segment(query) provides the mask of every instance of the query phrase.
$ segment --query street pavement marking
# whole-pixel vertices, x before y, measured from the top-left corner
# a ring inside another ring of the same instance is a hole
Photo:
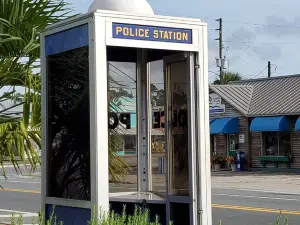
[[[20,189],[7,188],[1,189],[0,187],[0,191],[13,192],[28,193],[39,194],[42,193],[38,190]]]
[[[37,217],[37,215],[32,213],[30,214],[23,214],[21,215],[23,219],[24,218]],[[0,215],[0,218],[12,218],[12,214],[8,214],[6,215]],[[15,216],[16,220],[18,218],[19,214]]]
[[[262,212],[270,213],[274,213],[279,214],[279,213],[283,214],[296,215],[300,215],[300,211],[286,210],[277,209],[263,208],[252,207],[242,206],[229,205],[219,204],[212,204],[212,208],[229,209],[245,211]],[[4,190],[2,189],[0,189],[0,191],[13,192],[28,193],[38,194],[42,193],[38,190],[32,190],[20,189],[4,188]],[[1,208],[0,210],[1,212]]]
[[[265,199],[277,200],[290,201],[300,201],[300,199],[292,198],[288,198],[272,197],[261,196],[247,195],[236,195],[220,194],[211,194],[214,196],[222,196],[235,197],[250,198]]]
[[[262,212],[270,213],[274,213],[279,214],[279,213],[283,214],[296,215],[300,215],[300,211],[285,210],[275,209],[264,208],[250,207],[242,206],[226,205],[216,204],[212,204],[213,209],[214,208],[229,209],[245,211]]]

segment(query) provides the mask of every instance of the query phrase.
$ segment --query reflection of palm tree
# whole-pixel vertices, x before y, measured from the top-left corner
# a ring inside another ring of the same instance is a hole
[[[95,150],[90,148],[90,114],[89,109],[90,105],[89,92],[89,77],[88,46],[78,49],[55,55],[49,57],[49,96],[51,100],[51,114],[49,120],[51,126],[50,143],[53,147],[51,152],[50,169],[50,176],[51,196],[60,197],[90,200],[90,177],[95,175],[90,173],[90,152]],[[115,152],[119,150],[120,144],[122,141],[118,134],[113,130],[109,130],[109,167],[110,177],[114,182],[122,181],[127,173],[128,165],[116,156]]]

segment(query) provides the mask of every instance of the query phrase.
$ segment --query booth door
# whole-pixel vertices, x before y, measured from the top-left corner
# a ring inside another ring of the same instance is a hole
[[[190,220],[189,224],[193,224],[192,222],[195,218],[195,201],[193,201],[195,192],[193,186],[195,173],[193,171],[195,170],[193,152],[195,152],[195,148],[193,144],[195,139],[194,135],[195,123],[195,113],[193,100],[194,78],[194,73],[191,68],[194,68],[193,54],[179,54],[170,56],[164,59],[165,86],[166,118],[166,147],[168,158],[168,177],[167,199],[169,206],[170,218],[175,224],[187,224],[186,221]]]

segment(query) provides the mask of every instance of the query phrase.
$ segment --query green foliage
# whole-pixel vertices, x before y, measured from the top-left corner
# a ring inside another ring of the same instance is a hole
[[[40,163],[40,159],[36,150],[33,146],[34,143],[41,148],[41,85],[40,74],[32,72],[33,70],[40,67],[36,63],[40,56],[40,32],[45,29],[48,25],[55,23],[70,17],[72,10],[68,9],[68,4],[62,0],[2,0],[0,3],[0,89],[4,87],[11,87],[14,91],[17,86],[25,88],[23,96],[16,96],[17,93],[5,93],[0,99],[18,99],[18,103],[11,107],[5,109],[0,112],[0,162],[4,175],[3,161],[5,156],[8,156],[18,172],[18,162],[15,156],[19,155],[24,163],[26,155],[33,169]],[[23,113],[21,117],[9,115],[9,110],[23,104]]]
[[[39,58],[39,50],[40,46],[39,39],[40,32],[45,29],[46,26],[60,21],[70,17],[72,11],[64,0],[0,0],[0,43],[0,56],[4,57],[11,56],[17,57],[22,56],[27,56],[31,59],[35,59]]]
[[[106,213],[100,210],[100,214],[101,215],[97,216],[96,207],[94,207],[91,219],[90,220],[87,225],[160,225],[158,216],[157,215],[155,221],[151,221],[150,217],[149,210],[142,210],[142,208],[136,206],[133,215],[126,215],[126,209],[124,205],[123,211],[121,215],[117,214],[112,211]],[[45,224],[48,225],[64,225],[63,221],[59,221],[54,212],[55,207],[54,206],[52,212]],[[13,213],[11,221],[11,225],[23,225],[23,219],[22,215],[17,216]],[[43,225],[44,223],[44,217],[42,213],[39,213],[39,217],[36,219],[34,219],[32,224],[36,224]],[[169,225],[172,225],[171,221]]]
[[[225,72],[223,72],[222,77],[223,75],[223,80],[222,84],[227,84],[232,81],[238,81],[242,79],[242,78],[239,73]],[[217,85],[221,84],[219,77],[218,79],[213,82],[213,84]]]
[[[157,215],[155,221],[150,221],[149,210],[142,210],[142,208],[136,206],[133,215],[126,215],[126,209],[124,205],[123,211],[121,215],[117,214],[112,211],[105,213],[100,210],[100,216],[95,216],[97,215],[96,211],[96,207],[94,207],[91,219],[90,220],[87,225],[160,225]],[[54,206],[53,210],[50,216],[49,220],[46,221],[45,225],[64,225],[63,221],[58,221],[58,220],[54,213]],[[281,213],[277,217],[275,223],[270,223],[267,225],[289,225],[288,217],[283,217]],[[16,214],[12,214],[11,225],[23,225],[23,219],[22,215],[16,216]],[[33,220],[32,224],[44,225],[44,217],[42,213],[39,213],[39,217]],[[225,225],[220,219],[218,225]],[[171,221],[169,224],[170,225],[174,224]]]
[[[143,212],[142,208],[136,206],[134,210],[134,211],[133,215],[126,215],[126,209],[124,205],[123,211],[121,215],[119,215],[111,211],[109,213],[105,213],[101,212],[100,213],[99,217],[95,216],[96,214],[96,209],[94,208],[93,216],[89,222],[89,225],[141,225],[160,225],[158,216],[157,215],[155,221],[151,221],[150,218],[149,210],[145,209]]]
[[[24,94],[21,96],[14,92],[10,93],[5,93],[0,99],[19,99],[18,104],[12,107],[23,105],[23,114],[19,117],[13,117],[7,113],[10,108],[0,111],[0,163],[2,167],[3,174],[5,175],[3,164],[4,159],[7,155],[17,171],[19,167],[18,162],[15,156],[19,155],[24,163],[27,155],[30,164],[34,170],[40,163],[40,159],[37,152],[32,145],[35,144],[41,149],[41,82],[39,73],[33,73],[34,69],[39,68],[40,48],[40,33],[49,25],[66,19],[75,15],[67,2],[63,0],[2,0],[0,3],[0,89],[9,86],[14,90],[16,86],[24,88]],[[122,137],[117,132],[112,130],[109,136],[109,163],[110,179],[115,182],[123,181],[128,172],[129,166],[119,157],[115,154],[122,142]],[[112,93],[116,98],[127,93]],[[109,78],[110,82],[116,83],[112,78]]]

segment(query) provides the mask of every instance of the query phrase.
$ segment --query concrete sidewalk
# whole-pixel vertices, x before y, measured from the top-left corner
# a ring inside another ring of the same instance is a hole
[[[300,174],[292,173],[276,172],[262,172],[258,171],[252,172],[245,171],[241,172],[221,171],[216,172],[212,172],[211,175],[212,188],[237,190],[254,191],[266,192],[286,194],[300,195]],[[165,186],[165,174],[153,174],[153,186]],[[129,175],[126,179],[128,183],[137,183],[137,179],[136,175]]]
[[[240,172],[231,172],[224,171],[220,172],[212,172],[212,188],[235,189],[253,191],[272,192],[276,193],[287,194],[300,195],[300,174],[295,173],[279,172],[263,172],[259,171],[251,172],[246,171]]]

